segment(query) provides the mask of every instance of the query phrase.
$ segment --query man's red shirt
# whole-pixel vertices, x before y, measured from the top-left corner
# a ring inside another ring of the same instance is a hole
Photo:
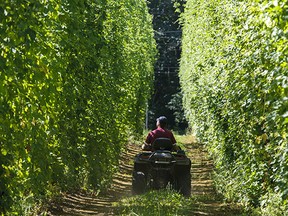
[[[175,138],[172,132],[164,128],[158,127],[158,128],[152,131],[148,134],[146,140],[144,141],[148,144],[152,144],[155,140],[155,139],[160,138],[169,138],[171,140],[172,144],[175,144],[176,142]]]

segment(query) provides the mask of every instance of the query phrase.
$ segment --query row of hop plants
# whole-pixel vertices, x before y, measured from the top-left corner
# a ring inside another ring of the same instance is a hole
[[[183,31],[183,42],[180,72],[180,76],[186,115],[199,140],[205,144],[215,160],[217,189],[229,199],[235,200],[257,208],[262,215],[285,215],[288,211],[288,145],[287,141],[288,129],[288,0],[271,1],[261,0],[234,1],[228,0],[188,0],[182,17]]]
[[[152,20],[144,0],[82,0],[78,1],[60,0],[50,1],[36,0],[30,1],[12,0],[3,0],[0,4],[0,93],[0,165],[0,212],[5,215],[29,215],[33,206],[57,193],[79,188],[98,190],[108,185],[112,174],[116,169],[121,149],[126,142],[129,132],[138,133],[142,130],[142,123],[153,77],[153,68],[156,52],[156,47],[153,35]]]

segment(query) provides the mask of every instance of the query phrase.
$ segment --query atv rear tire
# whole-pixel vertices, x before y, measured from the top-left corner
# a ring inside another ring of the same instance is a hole
[[[185,169],[178,167],[179,168],[177,171],[175,180],[176,180],[173,185],[173,188],[181,194],[186,197],[190,197],[191,195],[191,176],[190,169]]]
[[[132,188],[132,193],[135,195],[139,195],[145,193],[146,189],[146,181],[145,174],[142,172],[138,172],[134,171],[133,173]]]
[[[178,176],[177,181],[177,191],[181,194],[186,197],[190,197],[191,195],[191,174],[190,172],[186,172],[180,176]]]

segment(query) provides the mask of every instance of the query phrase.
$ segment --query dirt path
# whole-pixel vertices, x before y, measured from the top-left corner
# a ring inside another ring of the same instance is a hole
[[[82,216],[87,215],[100,216],[113,215],[113,208],[112,204],[118,200],[123,197],[131,196],[132,177],[133,161],[135,154],[139,153],[139,149],[134,145],[128,145],[127,150],[122,154],[120,163],[119,172],[115,174],[111,188],[104,194],[95,195],[82,193],[80,192],[72,194],[66,194],[62,199],[61,203],[56,203],[50,207],[49,211],[49,215],[66,216]]]
[[[138,146],[129,145],[127,151],[123,153],[119,172],[115,174],[112,186],[107,193],[98,195],[84,194],[85,193],[66,194],[63,198],[61,202],[50,206],[49,215],[66,215],[72,216],[93,215],[98,216],[113,215],[113,203],[124,197],[131,196],[131,175],[133,167],[133,158],[139,151]],[[213,163],[207,156],[207,152],[203,150],[203,146],[195,143],[185,144],[188,155],[192,161],[192,196],[196,198],[194,209],[189,215],[195,215],[199,216],[206,215],[232,215],[230,216],[240,215],[240,211],[239,207],[225,203],[217,196],[213,188],[212,175],[213,167]]]
[[[208,153],[204,150],[203,145],[195,143],[188,145],[187,146],[188,157],[190,157],[192,161],[192,166],[191,170],[192,174],[192,196],[196,197],[196,201],[193,212],[191,212],[191,215],[200,216],[204,215],[217,216],[223,216],[225,215],[230,216],[234,216],[241,215],[241,207],[235,204],[225,203],[222,198],[218,195],[216,193],[213,186],[212,173],[213,175],[213,161],[208,158]]]

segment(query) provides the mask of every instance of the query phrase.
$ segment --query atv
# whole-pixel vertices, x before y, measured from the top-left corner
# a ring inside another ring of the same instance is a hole
[[[153,190],[163,189],[169,187],[174,190],[175,190],[184,196],[189,197],[191,194],[191,175],[190,171],[191,167],[191,163],[190,159],[186,156],[184,150],[179,150],[176,152],[172,152],[173,146],[171,140],[166,138],[157,138],[152,145],[152,151],[146,152],[142,152],[136,155],[134,161],[134,166],[132,184],[132,193],[136,195],[142,194],[151,189]]]

